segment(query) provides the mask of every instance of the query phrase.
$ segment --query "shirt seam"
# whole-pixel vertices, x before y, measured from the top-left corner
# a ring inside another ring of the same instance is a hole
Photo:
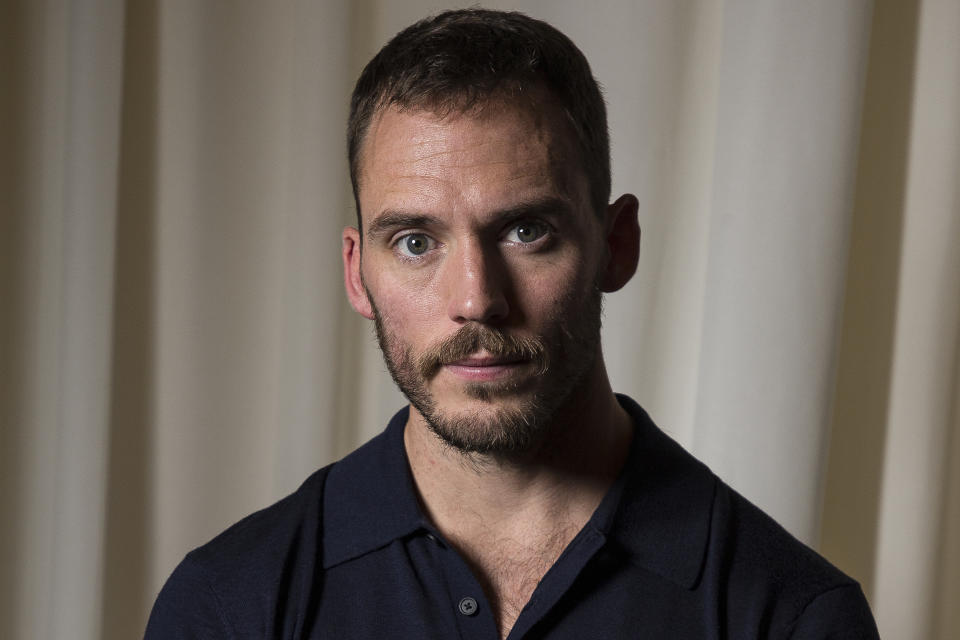
[[[850,583],[839,584],[829,588],[813,596],[802,608],[791,622],[785,628],[785,632],[784,637],[788,638],[792,636],[794,630],[805,614],[808,609],[816,602],[823,597],[834,592],[842,589],[857,588],[858,584],[855,582],[848,582]]]
[[[195,561],[195,565],[203,580],[205,586],[211,595],[220,623],[224,630],[228,633],[230,638],[237,638],[236,631],[226,615],[221,599],[214,585],[214,581],[211,577],[209,571],[203,566]]]

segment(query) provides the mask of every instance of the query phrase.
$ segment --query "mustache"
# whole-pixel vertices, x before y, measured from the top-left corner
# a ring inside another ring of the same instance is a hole
[[[419,355],[416,361],[417,370],[426,379],[433,377],[442,366],[466,358],[482,349],[495,357],[531,361],[536,365],[536,375],[543,375],[549,367],[548,349],[543,339],[538,337],[515,336],[494,328],[479,324],[471,323],[463,326],[450,336],[434,345]]]

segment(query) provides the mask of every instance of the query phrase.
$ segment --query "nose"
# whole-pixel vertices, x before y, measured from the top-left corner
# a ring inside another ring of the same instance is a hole
[[[445,270],[446,288],[449,293],[448,302],[448,314],[451,320],[460,324],[473,321],[488,324],[494,324],[503,320],[509,315],[509,305],[507,300],[508,274],[506,267],[497,251],[491,248],[486,248],[478,242],[469,242],[446,258]]]

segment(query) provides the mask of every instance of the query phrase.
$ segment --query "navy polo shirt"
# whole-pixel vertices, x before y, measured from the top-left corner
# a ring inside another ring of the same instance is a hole
[[[542,579],[508,635],[509,639],[728,638],[878,638],[877,630],[859,586],[741,497],[655,426],[644,411],[628,397],[617,396],[634,420],[635,434],[626,466],[593,515]],[[147,639],[225,638],[498,639],[495,620],[481,587],[463,559],[423,515],[418,503],[403,444],[406,408],[394,416],[385,432],[342,460],[313,474],[294,494],[236,524],[209,543],[189,553],[172,574],[157,599],[146,632]]]

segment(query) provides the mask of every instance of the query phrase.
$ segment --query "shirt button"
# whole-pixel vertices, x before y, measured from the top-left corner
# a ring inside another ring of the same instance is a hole
[[[475,615],[478,609],[477,601],[471,597],[463,597],[459,603],[459,610],[463,615],[470,616]]]

